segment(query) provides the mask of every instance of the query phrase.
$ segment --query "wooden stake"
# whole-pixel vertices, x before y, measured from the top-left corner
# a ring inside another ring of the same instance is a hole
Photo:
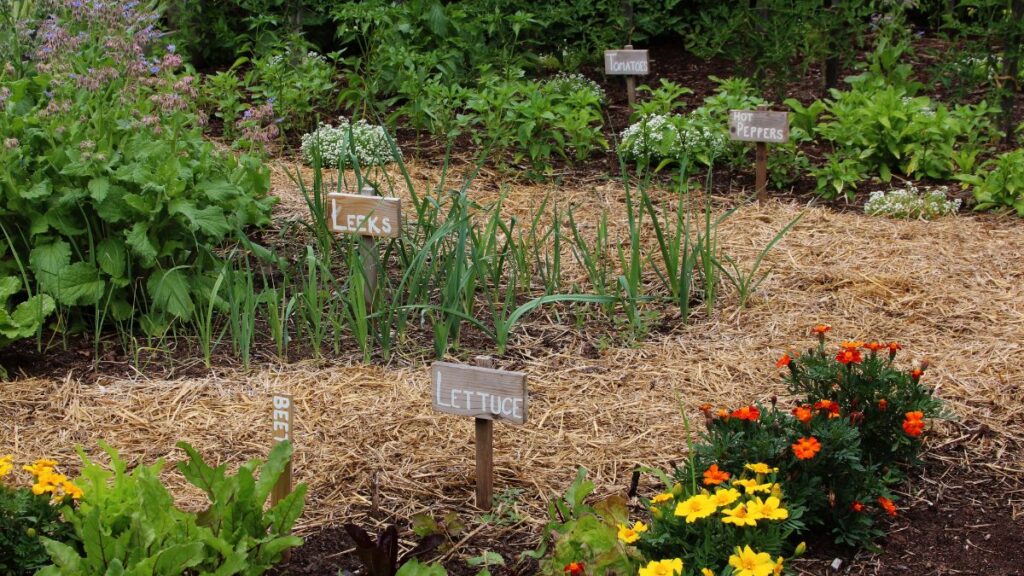
[[[476,503],[478,508],[485,511],[491,510],[493,495],[493,420],[480,418],[475,418],[475,427],[476,457],[475,465],[476,475]],[[488,356],[476,356],[475,361],[476,366],[484,368],[493,368],[494,364],[493,359]]]
[[[627,75],[626,77],[627,97],[631,115],[636,103],[636,83],[635,76],[631,75]],[[632,50],[634,45],[628,44],[623,47],[628,50]]]
[[[274,395],[272,402],[272,424],[273,438],[276,442],[293,441],[293,399],[291,395]],[[285,467],[271,491],[271,507],[275,506],[292,492],[292,458],[290,457],[286,463]],[[285,550],[282,555],[282,560],[287,562],[290,558],[290,550]]]
[[[768,198],[767,193],[767,144],[763,142],[756,142],[756,165],[755,186],[758,202],[766,202]]]
[[[364,287],[364,296],[366,303],[367,312],[372,312],[374,296],[378,278],[377,273],[377,260],[378,258],[375,238],[364,234],[360,239],[360,251],[363,270],[365,274],[366,283]],[[360,195],[365,196],[376,196],[375,190],[369,186],[364,186],[360,191]]]
[[[756,161],[755,172],[755,189],[758,201],[763,203],[768,201],[767,190],[767,144],[764,142],[756,142],[755,161]],[[757,110],[767,110],[767,106],[759,106]]]

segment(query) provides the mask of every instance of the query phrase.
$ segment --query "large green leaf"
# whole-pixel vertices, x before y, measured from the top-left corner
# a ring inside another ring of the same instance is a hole
[[[16,276],[8,276],[6,277],[0,278],[0,307],[4,304],[9,297],[19,292],[22,288],[22,283]]]
[[[51,296],[44,294],[38,294],[19,304],[10,317],[11,327],[0,327],[0,331],[6,337],[13,340],[29,337],[36,332],[43,322],[55,309],[55,302]]]
[[[200,230],[219,239],[231,231],[231,227],[228,223],[222,210],[215,206],[208,206],[202,209],[198,209],[192,204],[184,200],[173,200],[168,207],[171,214],[180,214],[188,220],[193,231]]]
[[[36,246],[30,253],[29,259],[30,265],[37,282],[43,291],[56,295],[59,289],[58,280],[60,272],[70,264],[71,252],[71,246],[62,240],[57,240],[50,243]]]
[[[126,242],[131,250],[141,261],[144,267],[148,268],[153,266],[156,262],[158,253],[156,248],[150,240],[148,236],[149,228],[149,224],[145,222],[136,222],[126,234]]]
[[[52,190],[51,185],[49,180],[45,180],[35,184],[35,185],[30,188],[26,189],[21,192],[22,197],[29,200],[37,200],[49,196]]]
[[[155,308],[166,312],[172,315],[186,320],[191,319],[194,311],[194,304],[190,294],[186,277],[181,268],[174,268],[166,271],[154,271],[147,282],[147,290],[151,297]]]
[[[92,264],[85,262],[78,262],[67,267],[59,273],[57,300],[65,304],[72,305],[91,305],[97,303],[102,297],[106,288],[106,282],[100,277],[98,269]]]
[[[100,177],[101,178],[94,178],[89,182],[88,187],[91,197],[97,202],[101,202],[106,198],[110,188],[110,183],[108,179]]]
[[[97,248],[96,259],[100,267],[105,273],[114,278],[123,278],[127,267],[127,251],[123,241],[117,237],[113,236],[106,238],[100,242]]]

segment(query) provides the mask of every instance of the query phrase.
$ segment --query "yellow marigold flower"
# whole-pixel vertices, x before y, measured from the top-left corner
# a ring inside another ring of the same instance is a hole
[[[683,570],[683,561],[679,558],[650,561],[646,567],[639,568],[639,576],[672,576],[681,575]]]
[[[717,489],[713,497],[717,506],[721,507],[728,506],[740,498],[740,492],[733,488],[727,489]]]
[[[774,483],[771,487],[770,492],[771,496],[777,497],[781,499],[782,493],[781,487],[779,483]]]
[[[723,510],[722,522],[728,524],[732,524],[738,527],[749,526],[756,526],[758,520],[763,517],[758,514],[752,513],[745,504],[740,504],[734,508]]]
[[[65,495],[69,495],[72,499],[77,500],[81,498],[84,494],[83,490],[71,481],[66,481],[61,484],[61,488]]]
[[[715,576],[713,572],[708,568],[704,567],[706,568],[702,568],[701,573],[702,576]]]
[[[57,465],[57,461],[46,459],[38,459],[31,465],[23,466],[23,469],[29,472],[34,476],[39,476],[45,472],[52,472]]]
[[[785,520],[789,515],[788,510],[781,507],[781,501],[776,497],[772,496],[763,501],[757,497],[747,503],[748,510],[753,514],[757,514],[767,519],[774,520]]]
[[[10,454],[6,456],[0,457],[0,478],[7,476],[13,469],[13,458]]]
[[[749,470],[757,474],[766,474],[778,472],[778,467],[771,467],[764,463],[749,463],[745,465],[745,469]]]
[[[671,493],[660,493],[651,498],[650,502],[653,504],[659,504],[674,499],[674,495]]]
[[[769,553],[758,553],[753,550],[748,545],[741,549],[736,547],[736,553],[729,557],[729,563],[734,569],[734,576],[769,576],[774,572],[775,564]]]
[[[757,481],[750,479],[733,480],[733,485],[738,485],[744,488],[745,492],[748,494],[752,494],[760,492],[770,492],[772,485],[771,483],[758,484]]]
[[[677,505],[674,514],[677,516],[685,517],[686,523],[693,523],[698,519],[707,517],[713,514],[717,509],[717,505],[713,497],[707,495],[699,494],[691,497]]]
[[[626,526],[622,524],[618,524],[618,538],[627,544],[631,544],[637,541],[639,538],[640,533],[646,532],[649,528],[643,522],[637,521],[632,528]]]
[[[783,572],[784,566],[784,561],[783,557],[779,556],[776,560],[773,569],[773,576],[781,576]]]

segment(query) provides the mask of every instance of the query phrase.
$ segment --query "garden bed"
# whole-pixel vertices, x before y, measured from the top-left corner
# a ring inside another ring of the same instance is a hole
[[[95,454],[97,440],[113,441],[129,462],[182,458],[173,443],[184,439],[214,461],[237,463],[264,454],[271,443],[267,398],[273,392],[290,391],[297,405],[295,478],[310,485],[307,509],[298,530],[310,540],[279,573],[332,573],[327,567],[353,565],[338,527],[347,521],[367,526],[405,522],[416,513],[458,512],[471,536],[453,551],[445,564],[457,574],[465,558],[489,549],[504,553],[513,573],[530,574],[528,564],[515,567],[516,553],[533,548],[546,515],[545,501],[569,485],[577,466],[587,466],[600,493],[625,492],[635,465],[667,467],[685,458],[685,440],[677,399],[695,422],[698,405],[764,401],[776,395],[788,406],[775,360],[791,344],[805,349],[814,343],[806,328],[826,321],[841,338],[881,337],[905,343],[900,359],[930,358],[926,381],[958,416],[956,421],[937,424],[922,481],[900,504],[901,511],[879,557],[861,553],[843,563],[859,574],[899,574],[903,565],[925,574],[953,574],[991,565],[993,574],[1017,574],[1021,551],[1011,545],[1024,526],[1024,422],[1019,419],[1024,400],[1024,370],[1018,361],[1023,341],[1024,230],[1015,219],[992,216],[947,218],[932,222],[896,221],[773,202],[742,207],[722,227],[722,242],[741,259],[750,259],[777,230],[803,209],[807,214],[767,259],[774,271],[745,310],[727,293],[711,318],[699,314],[689,326],[666,320],[644,341],[631,347],[538,315],[518,330],[499,366],[529,373],[531,421],[522,429],[498,424],[495,435],[496,490],[521,489],[492,525],[485,525],[473,507],[472,424],[467,420],[431,411],[427,369],[415,358],[398,357],[386,366],[361,366],[355,357],[285,365],[263,365],[249,373],[226,367],[193,377],[164,380],[145,374],[127,378],[128,364],[102,363],[100,373],[86,374],[92,365],[86,357],[63,377],[23,378],[0,385],[0,433],[13,440],[15,458],[26,460],[43,453],[71,463],[76,443]],[[506,209],[527,215],[548,192],[580,205],[582,219],[600,204],[621,202],[621,186],[605,184],[571,189],[539,185],[509,187]],[[792,565],[805,574],[820,574],[833,557],[851,554],[813,542],[810,557]],[[278,181],[281,215],[302,213],[294,191]],[[200,501],[175,472],[166,479],[186,508]],[[501,182],[486,178],[473,188],[475,200],[495,198]],[[413,164],[413,177],[436,178],[434,169]],[[650,496],[656,490],[653,477],[643,477],[639,492]],[[471,343],[458,356],[472,358]],[[43,375],[45,366],[22,366]]]

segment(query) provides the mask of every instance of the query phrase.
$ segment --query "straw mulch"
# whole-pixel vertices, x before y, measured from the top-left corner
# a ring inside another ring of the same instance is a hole
[[[776,231],[803,209],[807,215],[767,259],[773,271],[747,309],[737,310],[735,295],[727,288],[716,312],[687,326],[674,325],[634,347],[605,347],[565,323],[557,326],[540,313],[515,331],[511,355],[497,364],[529,372],[530,412],[526,426],[495,425],[496,490],[522,488],[517,510],[533,525],[546,521],[545,499],[567,487],[579,466],[587,466],[601,493],[624,490],[636,464],[665,467],[685,457],[683,424],[677,401],[682,401],[692,422],[699,422],[700,403],[731,407],[785,393],[773,361],[785,351],[814,344],[806,329],[813,323],[831,323],[833,339],[896,339],[905,345],[900,361],[927,358],[932,362],[924,381],[935,387],[959,420],[937,424],[932,446],[944,445],[943,458],[956,458],[1018,488],[1024,475],[1024,362],[1024,227],[1018,219],[989,216],[949,218],[932,222],[903,222],[772,202],[743,207],[721,227],[720,242],[742,262],[749,262]],[[143,378],[82,383],[72,375],[60,381],[22,380],[0,384],[0,453],[12,452],[22,461],[46,455],[75,462],[71,446],[78,444],[95,455],[100,438],[114,444],[130,461],[182,458],[174,442],[187,440],[213,461],[237,464],[265,453],[271,443],[270,394],[280,391],[293,393],[298,406],[296,477],[311,487],[302,529],[353,520],[365,521],[376,503],[379,518],[406,518],[418,512],[451,509],[473,513],[473,425],[471,420],[432,411],[427,367],[421,366],[318,365],[306,363],[242,373],[221,371],[207,378],[166,381]],[[547,191],[585,207],[621,204],[621,187],[604,184],[568,190],[536,185],[509,187],[508,210],[525,215]],[[300,214],[305,206],[277,172],[275,179],[284,213]],[[199,497],[176,472],[166,476],[182,505],[200,506]],[[484,180],[473,192],[485,200],[495,198],[501,186]],[[432,181],[436,167],[412,166],[414,180]],[[1008,494],[1017,516],[1024,513],[1024,491]]]

